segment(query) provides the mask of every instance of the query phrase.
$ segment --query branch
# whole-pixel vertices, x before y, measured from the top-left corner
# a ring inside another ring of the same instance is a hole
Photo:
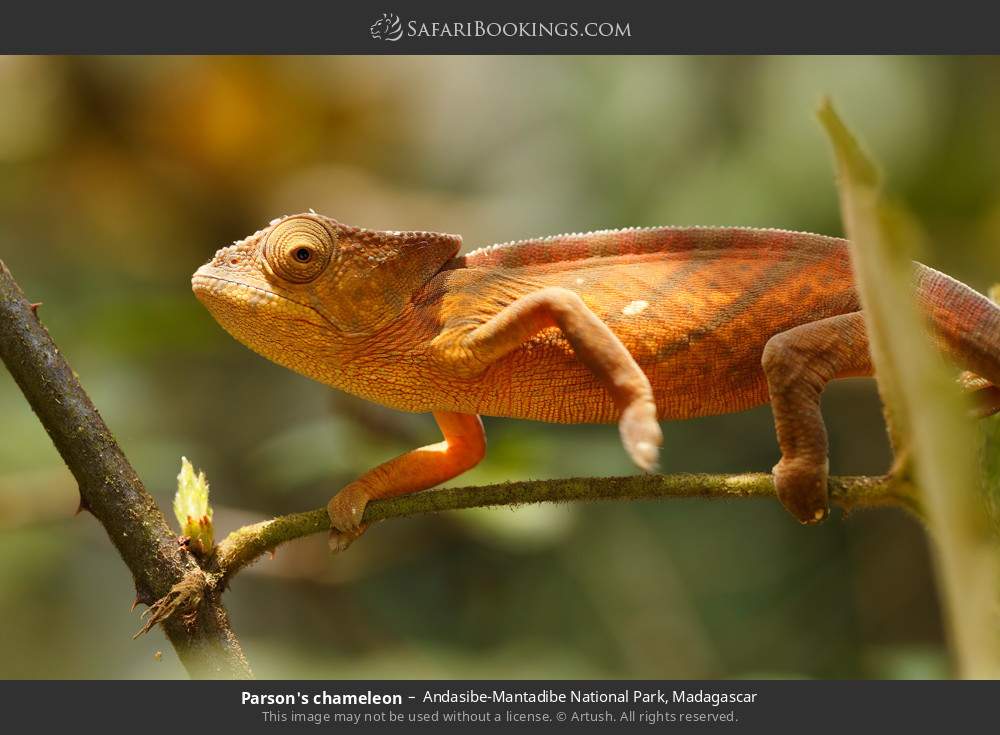
[[[81,509],[90,511],[103,526],[134,577],[138,602],[149,604],[168,595],[177,584],[201,579],[206,593],[196,607],[164,622],[165,632],[191,676],[202,678],[249,678],[252,674],[220,600],[221,590],[204,574],[191,554],[179,546],[176,537],[72,371],[5,265],[0,261],[0,355],[79,484]]]
[[[362,519],[365,523],[420,514],[477,507],[522,505],[530,503],[607,500],[643,500],[669,498],[700,498],[723,499],[776,497],[771,474],[749,473],[734,475],[682,474],[678,475],[641,475],[622,477],[561,479],[497,484],[485,486],[438,489],[370,502]],[[329,519],[325,508],[282,516],[238,529],[227,536],[217,547],[214,559],[214,569],[226,579],[282,543],[329,529]],[[907,480],[890,476],[882,477],[830,477],[829,484],[831,501],[846,512],[861,509],[883,507],[900,507],[919,514],[913,488]]]

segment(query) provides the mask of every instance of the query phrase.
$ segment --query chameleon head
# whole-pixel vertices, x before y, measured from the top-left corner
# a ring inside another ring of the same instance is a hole
[[[308,372],[308,362],[315,362],[317,355],[336,343],[337,325],[331,314],[325,313],[323,296],[335,279],[340,263],[336,222],[318,215],[308,214],[288,217],[273,221],[269,226],[240,241],[217,251],[213,258],[194,273],[192,283],[193,292],[221,325],[238,340],[267,358],[301,372]]]
[[[413,294],[457,252],[462,241],[456,236],[422,232],[381,232],[343,225],[332,219],[311,212],[282,218],[250,236],[218,251],[212,259],[196,271],[192,279],[193,290],[214,317],[235,338],[268,359],[327,383],[338,382],[329,373],[341,348],[375,334],[403,310]]]

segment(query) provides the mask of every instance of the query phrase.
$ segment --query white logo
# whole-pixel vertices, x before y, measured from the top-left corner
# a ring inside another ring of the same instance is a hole
[[[403,34],[403,30],[401,21],[398,15],[390,13],[383,13],[380,19],[370,26],[370,34],[373,39],[393,42],[399,40]]]

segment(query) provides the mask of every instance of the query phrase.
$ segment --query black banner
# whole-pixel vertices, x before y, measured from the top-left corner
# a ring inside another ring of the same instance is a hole
[[[995,53],[1000,51],[994,4],[953,3],[942,7],[908,3],[800,3],[704,1],[698,2],[531,3],[522,1],[493,4],[435,0],[424,2],[343,3],[330,0],[286,0],[280,3],[257,0],[206,2],[138,3],[121,0],[81,3],[43,1],[7,5],[0,29],[0,51],[8,53],[235,53],[402,54],[564,53],[583,54],[716,53]]]
[[[320,727],[374,731],[531,729],[536,732],[604,728],[615,732],[661,730],[688,732],[836,733],[877,731],[921,733],[994,722],[1000,682],[688,681],[469,681],[263,682],[0,682],[0,708],[10,733],[35,725],[52,732],[94,728],[150,733],[211,732],[255,733]]]

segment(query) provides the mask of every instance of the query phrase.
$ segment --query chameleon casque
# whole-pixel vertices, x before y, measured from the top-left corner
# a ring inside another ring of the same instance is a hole
[[[815,523],[827,516],[827,437],[820,411],[820,394],[830,379],[873,374],[862,309],[855,288],[846,240],[783,230],[703,227],[629,229],[566,235],[494,245],[460,256],[461,237],[440,233],[375,231],[345,225],[313,212],[280,218],[251,236],[222,249],[193,275],[193,292],[233,337],[271,360],[328,385],[395,409],[433,413],[444,440],[389,460],[345,487],[329,503],[332,548],[344,548],[365,529],[361,521],[367,501],[431,488],[471,468],[485,456],[485,436],[479,414],[562,423],[618,423],[625,450],[642,470],[654,470],[662,437],[658,421],[734,412],[771,402],[782,455],[773,473],[779,500],[801,523]],[[965,387],[980,396],[984,415],[1000,408],[1000,308],[974,290],[926,266],[914,264],[915,293],[941,349],[967,370]]]

